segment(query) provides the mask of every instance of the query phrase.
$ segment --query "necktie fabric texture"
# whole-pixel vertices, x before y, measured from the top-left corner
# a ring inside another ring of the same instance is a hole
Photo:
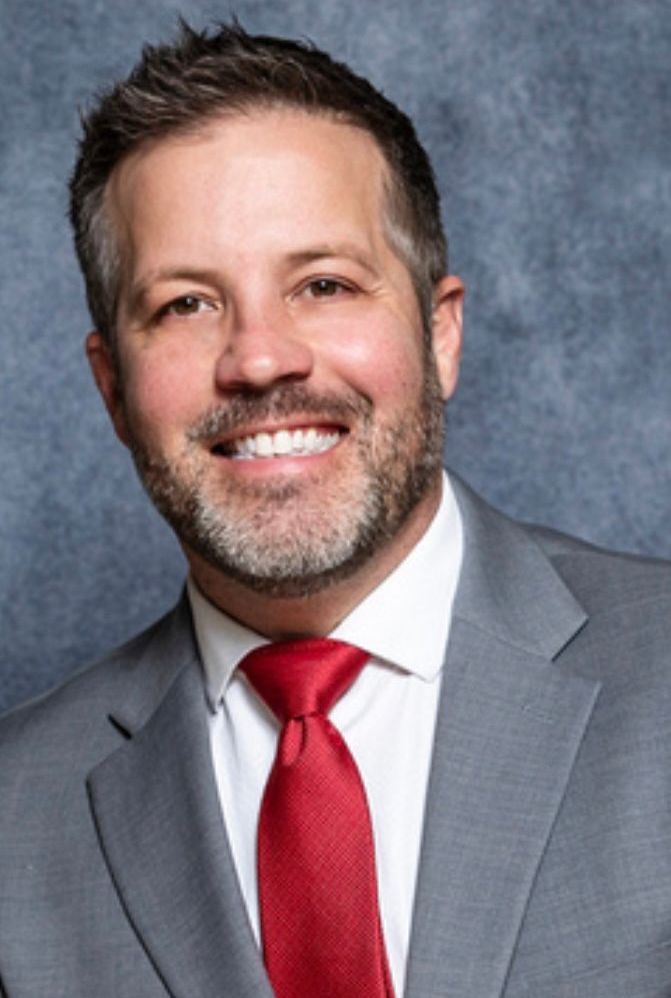
[[[282,725],[276,756],[263,796],[258,827],[258,862],[259,896],[264,961],[277,998],[394,998],[379,914],[373,838],[369,810],[360,774],[343,738],[326,715],[355,680],[369,656],[360,649],[330,639],[307,639],[260,646],[247,656],[239,667]]]

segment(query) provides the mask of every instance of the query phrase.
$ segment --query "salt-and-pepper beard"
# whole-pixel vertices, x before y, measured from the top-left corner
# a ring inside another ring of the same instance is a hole
[[[308,596],[352,575],[399,530],[435,481],[442,463],[443,427],[442,397],[433,355],[427,352],[421,397],[411,409],[398,413],[395,424],[375,427],[371,402],[359,395],[316,395],[300,384],[278,386],[266,393],[242,393],[206,414],[186,432],[187,441],[180,462],[166,460],[161,454],[152,453],[140,438],[131,439],[131,447],[140,478],[154,504],[183,542],[219,571],[257,592],[283,597]],[[206,482],[213,460],[230,460],[210,457],[206,443],[237,428],[298,415],[313,415],[322,423],[326,420],[354,425],[358,451],[358,472],[355,476],[324,473],[305,482],[282,478],[255,483],[227,482],[227,491],[213,497],[214,487]]]

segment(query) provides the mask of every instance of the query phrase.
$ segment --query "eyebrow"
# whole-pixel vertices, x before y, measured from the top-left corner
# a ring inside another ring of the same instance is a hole
[[[138,310],[153,285],[162,282],[182,280],[215,285],[220,282],[220,274],[214,269],[193,268],[176,266],[158,268],[150,272],[131,286],[129,294],[129,310],[132,315]],[[285,258],[291,267],[297,267],[309,264],[325,258],[345,257],[352,260],[373,276],[377,276],[378,272],[367,255],[354,243],[344,242],[332,244],[324,243],[289,253]]]
[[[171,281],[182,280],[213,285],[218,283],[218,275],[214,269],[206,269],[182,267],[166,267],[150,271],[147,275],[131,285],[129,297],[131,315],[136,311],[154,284],[164,281]]]
[[[346,257],[357,263],[364,269],[373,275],[377,275],[377,271],[368,255],[353,243],[344,242],[333,244],[321,244],[288,254],[287,258],[293,265],[298,266],[311,263],[321,259],[328,258]]]

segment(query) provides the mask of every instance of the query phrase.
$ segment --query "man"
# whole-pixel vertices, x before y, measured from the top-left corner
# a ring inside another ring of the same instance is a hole
[[[72,188],[72,218],[96,331],[87,338],[88,360],[119,439],[130,448],[149,495],[176,531],[190,567],[186,596],[166,619],[53,694],[7,717],[0,728],[0,983],[8,998],[119,996],[396,995],[460,998],[655,998],[671,994],[671,808],[669,804],[671,577],[668,565],[609,554],[553,532],[511,524],[442,470],[442,404],[455,390],[460,355],[462,283],[447,271],[432,170],[407,118],[362,80],[314,49],[225,27],[210,37],[184,28],[176,45],[146,49],[139,67],[89,114]],[[321,672],[331,658],[345,661],[327,680],[337,691],[323,694]],[[311,703],[284,706],[307,685]]]

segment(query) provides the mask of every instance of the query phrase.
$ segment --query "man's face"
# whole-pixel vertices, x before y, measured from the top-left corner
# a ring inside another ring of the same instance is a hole
[[[89,338],[89,358],[120,438],[130,446],[148,492],[179,535],[187,552],[255,590],[280,595],[305,595],[351,575],[377,553],[395,543],[410,523],[427,524],[436,506],[442,446],[442,402],[455,386],[459,347],[461,285],[449,277],[437,288],[433,348],[424,337],[411,277],[384,237],[383,159],[371,138],[362,130],[298,112],[270,111],[220,120],[198,134],[160,140],[128,157],[111,178],[107,199],[124,262],[118,315],[116,363],[96,333]]]

